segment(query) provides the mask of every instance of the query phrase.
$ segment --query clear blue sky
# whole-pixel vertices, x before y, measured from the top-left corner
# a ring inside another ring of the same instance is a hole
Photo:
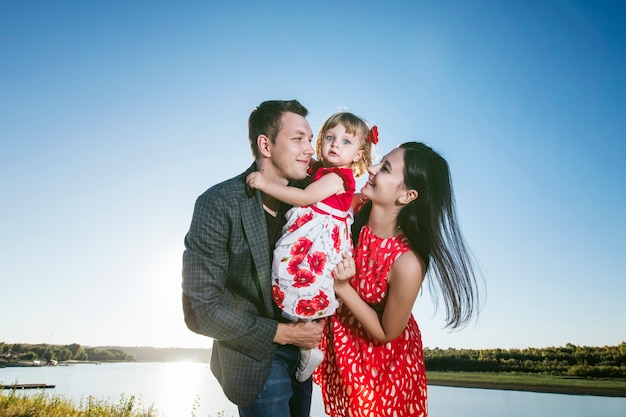
[[[348,109],[380,127],[380,156],[404,141],[422,140],[441,152],[451,165],[461,227],[484,272],[487,292],[480,318],[462,331],[448,333],[427,289],[414,308],[427,347],[514,348],[574,345],[612,346],[626,340],[626,162],[626,4],[622,1],[372,1],[261,2],[72,2],[0,1],[0,342],[98,345],[208,347],[211,340],[191,333],[184,327],[180,304],[181,258],[195,198],[210,186],[242,171],[251,162],[246,127],[249,112],[264,99],[297,99],[309,108],[311,128],[316,132],[325,118],[339,109]]]

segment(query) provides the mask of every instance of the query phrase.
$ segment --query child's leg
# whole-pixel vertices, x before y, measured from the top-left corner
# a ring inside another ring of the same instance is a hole
[[[316,347],[312,349],[300,349],[300,355],[301,355],[297,370],[296,371],[296,379],[300,382],[304,382],[308,380],[312,375],[315,369],[323,360],[324,355],[322,351]]]

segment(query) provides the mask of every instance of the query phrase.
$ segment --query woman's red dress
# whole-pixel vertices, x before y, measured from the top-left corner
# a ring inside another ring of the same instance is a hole
[[[335,315],[329,318],[325,337],[321,343],[325,358],[314,374],[314,380],[321,388],[326,413],[333,417],[378,417],[427,416],[427,386],[420,330],[412,314],[403,333],[391,342],[379,343],[371,339],[347,308],[341,306]],[[366,225],[361,232],[355,253],[357,272],[351,283],[362,298],[382,314],[387,294],[387,275],[396,258],[410,249],[407,240],[403,235],[384,239],[376,237]]]

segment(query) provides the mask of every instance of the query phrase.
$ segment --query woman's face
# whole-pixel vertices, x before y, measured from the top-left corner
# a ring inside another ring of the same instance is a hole
[[[386,155],[379,164],[374,165],[368,168],[369,177],[367,182],[361,190],[361,194],[368,199],[383,204],[394,204],[401,192],[405,190],[404,183],[404,158],[405,150],[401,148],[395,148]]]

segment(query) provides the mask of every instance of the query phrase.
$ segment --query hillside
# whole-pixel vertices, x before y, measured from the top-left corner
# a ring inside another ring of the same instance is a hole
[[[98,347],[101,349],[118,349],[136,357],[136,361],[141,362],[195,362],[206,363],[210,362],[211,349],[177,348],[138,347],[114,346]]]

